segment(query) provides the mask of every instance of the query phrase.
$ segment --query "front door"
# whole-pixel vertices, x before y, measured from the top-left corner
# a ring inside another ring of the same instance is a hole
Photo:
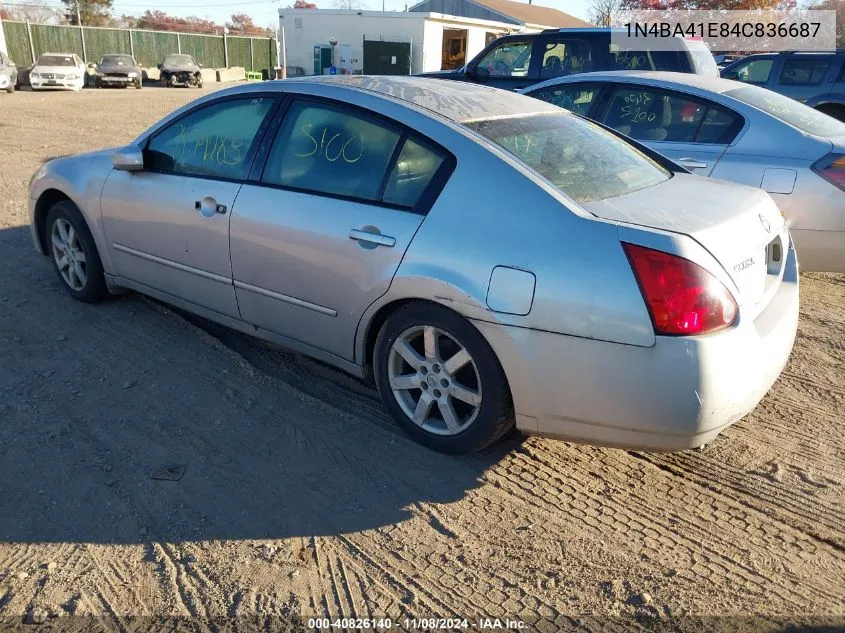
[[[250,97],[224,100],[200,107],[157,132],[144,147],[144,169],[138,172],[112,171],[105,184],[101,197],[103,226],[117,274],[142,285],[228,316],[238,317],[229,256],[229,217],[254,152],[253,144],[273,104],[273,98]]]
[[[355,331],[365,310],[387,290],[409,244],[423,219],[432,186],[443,176],[444,154],[433,146],[388,123],[370,118],[366,112],[329,102],[306,99],[293,101],[280,127],[259,184],[246,184],[237,199],[231,225],[231,257],[236,294],[244,321],[353,361]]]

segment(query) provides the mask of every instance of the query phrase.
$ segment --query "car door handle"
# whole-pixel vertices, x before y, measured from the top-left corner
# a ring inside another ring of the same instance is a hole
[[[686,168],[691,169],[702,169],[707,168],[708,164],[707,162],[702,161],[692,158],[682,158],[677,161],[680,165]]]
[[[353,240],[389,247],[393,247],[397,241],[394,237],[357,229],[351,229],[349,232],[348,237]]]
[[[227,206],[222,204],[218,204],[212,199],[205,199],[206,204],[208,204],[210,208],[213,208],[215,213],[220,214],[225,214],[227,211]],[[202,210],[204,201],[196,199],[194,208],[196,210]]]

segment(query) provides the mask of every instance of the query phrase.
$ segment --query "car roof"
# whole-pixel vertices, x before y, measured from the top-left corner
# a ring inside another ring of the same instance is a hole
[[[571,75],[554,79],[531,86],[524,92],[530,92],[538,88],[566,83],[583,82],[594,80],[618,80],[623,81],[628,79],[655,83],[659,82],[663,83],[689,86],[712,92],[722,93],[738,87],[737,82],[714,76],[664,71],[629,71],[601,71]]]
[[[441,79],[407,76],[388,76],[345,75],[341,76],[315,76],[294,78],[272,83],[288,86],[296,84],[322,84],[374,93],[423,108],[458,123],[519,115],[536,114],[559,111],[559,109],[544,102],[511,92],[471,83]]]

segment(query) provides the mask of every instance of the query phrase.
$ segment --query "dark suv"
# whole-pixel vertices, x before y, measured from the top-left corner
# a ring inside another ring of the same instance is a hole
[[[642,50],[621,49],[617,44],[611,42],[611,28],[564,28],[547,30],[539,33],[503,36],[493,41],[471,61],[459,70],[424,73],[423,76],[480,83],[504,89],[517,90],[551,78],[585,72],[612,70],[656,70],[682,72],[718,76],[718,68],[710,51],[702,41],[677,38],[677,50],[650,50],[645,40]]]
[[[793,52],[749,55],[725,67],[721,72],[721,77],[761,86],[793,98],[809,106],[845,122],[845,49],[829,53],[805,52]]]

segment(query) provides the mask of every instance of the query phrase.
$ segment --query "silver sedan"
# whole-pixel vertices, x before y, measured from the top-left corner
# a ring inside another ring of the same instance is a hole
[[[602,123],[667,156],[694,173],[758,187],[770,193],[789,222],[803,271],[845,272],[845,124],[789,98],[766,89],[724,79],[676,73],[623,71],[591,73],[555,79],[527,88],[523,93],[568,109]]]
[[[485,87],[424,79],[350,76],[252,84],[210,94],[169,115],[126,146],[50,161],[32,179],[30,195],[31,228],[36,250],[48,256],[67,292],[89,303],[130,288],[238,330],[303,352],[360,377],[372,377],[391,415],[417,440],[440,451],[461,452],[483,448],[516,426],[522,431],[609,445],[668,450],[699,446],[753,409],[779,375],[792,349],[798,318],[798,270],[787,226],[769,195],[760,190],[691,176],[664,159],[652,160],[611,133],[542,101]]]

